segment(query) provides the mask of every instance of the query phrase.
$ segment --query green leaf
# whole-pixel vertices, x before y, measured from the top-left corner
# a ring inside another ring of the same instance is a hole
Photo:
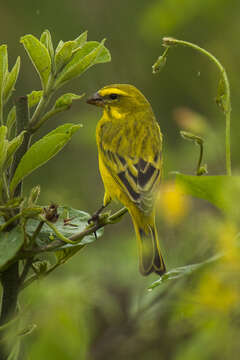
[[[40,127],[44,123],[51,117],[60,112],[67,110],[71,107],[73,99],[74,100],[80,100],[85,94],[80,95],[76,95],[71,93],[66,93],[57,99],[56,103],[54,105],[39,121],[33,129],[34,130],[35,130]]]
[[[14,198],[13,198],[8,201],[2,205],[0,205],[0,210],[6,210],[15,209],[19,208],[19,207],[23,201],[24,199],[21,197],[16,197]],[[0,224],[2,225],[3,223],[0,217]]]
[[[200,198],[208,201],[217,207],[221,210],[226,214],[236,217],[239,215],[240,209],[239,205],[240,201],[240,176],[227,176],[223,175],[211,176],[194,176],[190,175],[176,174],[176,183],[180,185],[185,193],[194,197]]]
[[[6,125],[8,129],[8,133],[10,137],[11,131],[11,130],[14,124],[15,124],[16,118],[16,108],[14,105],[10,110],[8,114],[7,119]]]
[[[5,81],[7,77],[8,71],[8,61],[7,44],[6,46],[5,44],[0,46],[0,93],[3,94],[4,87],[5,85]]]
[[[28,205],[31,206],[32,204],[36,204],[40,194],[40,185],[37,185],[31,189],[30,194],[28,200]]]
[[[1,45],[0,48],[0,123],[3,123],[2,115],[3,113],[3,93],[7,76],[8,74],[8,60],[7,45]]]
[[[7,153],[6,157],[5,166],[3,167],[7,168],[9,166],[13,156],[22,143],[24,138],[24,133],[25,135],[26,131],[22,131],[18,136],[14,138],[9,142],[8,141],[7,149]]]
[[[58,51],[56,51],[55,57],[55,61],[56,73],[57,73],[68,63],[71,58],[73,50],[75,47],[75,42],[73,41],[69,41],[67,42],[66,42],[60,47]]]
[[[22,210],[22,216],[25,218],[32,218],[37,217],[37,215],[41,214],[43,211],[42,207],[38,206],[37,206],[33,204],[32,206],[28,207],[24,207]]]
[[[166,64],[167,59],[167,55],[168,51],[169,48],[167,47],[162,55],[158,57],[157,61],[152,65],[152,73],[155,74],[160,72]]]
[[[10,185],[10,193],[13,193],[15,189],[19,182],[35,170],[44,164],[59,152],[66,144],[70,140],[73,135],[81,126],[72,124],[65,124],[60,126],[33,144],[28,150],[22,158],[17,168],[13,178]]]
[[[72,103],[74,100],[78,100],[82,99],[82,98],[85,94],[78,95],[71,93],[67,93],[59,97],[56,101],[55,106],[54,104],[54,109],[57,109],[61,111],[68,109],[71,107]]]
[[[22,230],[20,226],[17,226],[9,232],[0,232],[0,269],[1,271],[5,269],[8,264],[15,256],[21,248],[24,242],[24,238]]]
[[[74,40],[75,44],[75,48],[73,49],[77,49],[83,46],[87,41],[87,39],[88,31],[83,32],[79,37],[78,37]]]
[[[43,93],[42,89],[37,91],[33,91],[29,94],[27,95],[28,99],[28,104],[29,108],[36,106],[39,102],[42,97]]]
[[[30,34],[28,35],[22,36],[20,41],[23,45],[28,54],[40,77],[43,89],[45,90],[51,73],[51,59],[48,51],[45,45],[44,45],[34,36]]]
[[[201,177],[195,176],[190,175],[176,174],[176,183],[180,185],[183,189],[185,193],[195,197],[203,199],[208,201],[217,207],[221,209],[225,209],[225,203],[222,191],[224,186],[228,180],[228,177],[223,175],[217,176],[205,176]]]
[[[7,103],[7,102],[11,96],[13,91],[15,90],[15,85],[18,78],[20,66],[20,57],[18,57],[15,64],[12,69],[7,75],[3,93],[3,103]]]
[[[188,140],[194,142],[196,144],[203,144],[204,142],[203,138],[201,138],[201,137],[187,131],[180,131],[180,135],[186,140]]]
[[[20,347],[20,340],[21,339],[17,338],[14,344],[11,349],[11,351],[7,359],[8,360],[17,360],[19,359]]]
[[[83,47],[76,51],[70,62],[66,65],[58,76],[55,84],[56,88],[68,81],[81,75],[85,71],[92,66],[98,63],[102,63],[110,61],[111,57],[109,52],[104,46],[105,39],[100,43],[94,41],[86,43]]]
[[[50,30],[45,30],[42,34],[40,40],[45,46],[48,50],[50,56],[53,61],[54,58],[54,51],[51,35],[49,31]]]
[[[190,275],[200,269],[201,269],[206,266],[219,260],[219,259],[224,255],[219,253],[203,262],[175,268],[169,271],[164,274],[156,281],[151,284],[148,289],[150,291],[156,287],[163,284],[164,283],[171,280],[174,280]]]
[[[19,329],[18,336],[22,336],[20,337],[30,335],[37,327],[37,325],[35,324],[30,324],[28,325],[24,328],[20,330]],[[16,360],[18,360],[18,356],[17,355]]]
[[[58,44],[55,52],[61,51],[60,50],[64,44],[64,43],[61,39]]]
[[[0,126],[0,171],[1,171],[4,164],[6,160],[7,155],[8,141],[6,139],[7,132],[8,130],[6,126]]]

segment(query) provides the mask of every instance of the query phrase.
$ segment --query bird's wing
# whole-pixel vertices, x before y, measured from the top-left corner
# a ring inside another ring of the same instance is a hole
[[[153,202],[154,191],[159,183],[161,175],[162,162],[161,155],[161,143],[159,147],[151,148],[152,151],[142,157],[140,153],[133,156],[129,156],[127,151],[121,151],[121,154],[117,151],[121,149],[118,147],[116,151],[114,145],[113,147],[111,142],[100,141],[101,156],[104,164],[123,191],[130,199],[134,203],[141,209],[139,210],[146,212],[151,211]]]

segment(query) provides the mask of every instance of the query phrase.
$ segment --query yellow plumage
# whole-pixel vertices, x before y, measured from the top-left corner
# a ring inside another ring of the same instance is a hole
[[[140,272],[144,275],[155,272],[161,275],[165,272],[165,267],[160,250],[155,222],[155,206],[156,192],[159,186],[162,168],[162,135],[150,104],[140,91],[131,85],[123,84],[116,84],[103,87],[89,99],[88,103],[103,107],[103,115],[97,126],[96,135],[99,157],[99,168],[105,188],[104,207],[113,199],[117,199],[126,206],[132,218],[138,242],[139,262]]]

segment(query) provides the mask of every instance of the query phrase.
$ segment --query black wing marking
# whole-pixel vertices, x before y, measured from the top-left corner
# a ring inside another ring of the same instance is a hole
[[[126,175],[126,172],[121,172],[116,175],[120,178],[120,179],[123,184],[130,195],[130,196],[134,201],[135,202],[139,202],[140,196],[140,194],[138,190],[136,191],[130,183]]]
[[[142,211],[146,212],[152,208],[154,186],[160,178],[161,174],[161,169],[160,171],[161,164],[160,153],[156,154],[153,162],[148,162],[142,159],[126,158],[116,153],[114,153],[109,150],[105,150],[103,155],[107,158],[106,167],[111,168],[111,172],[122,188],[123,190],[129,197]]]

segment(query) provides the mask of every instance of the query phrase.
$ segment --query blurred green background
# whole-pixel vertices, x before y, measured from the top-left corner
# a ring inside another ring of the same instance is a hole
[[[30,33],[38,37],[46,29],[50,29],[55,47],[60,39],[64,41],[74,39],[85,30],[89,31],[89,40],[107,39],[106,45],[112,54],[112,63],[95,66],[65,88],[66,92],[71,92],[91,94],[104,85],[112,83],[131,83],[144,93],[151,103],[164,135],[164,163],[163,200],[159,206],[157,221],[162,245],[168,268],[199,262],[209,257],[217,248],[216,241],[223,219],[219,213],[205,202],[182,198],[177,193],[172,209],[166,205],[171,188],[172,171],[194,174],[198,157],[198,148],[182,139],[179,134],[180,129],[194,130],[205,139],[204,159],[211,175],[225,173],[224,134],[224,116],[216,106],[215,99],[219,74],[209,60],[189,49],[181,47],[170,49],[167,64],[160,74],[152,75],[151,66],[162,52],[161,42],[162,36],[170,36],[194,42],[215,54],[226,68],[230,79],[232,96],[232,159],[234,174],[239,170],[239,145],[238,141],[240,108],[238,98],[239,93],[240,57],[239,37],[240,33],[240,3],[235,0],[151,0],[113,1],[101,0],[35,1],[24,0],[0,3],[0,41],[8,44],[10,66],[20,54],[22,62],[20,76],[14,96],[22,95],[41,88],[37,75],[19,42],[20,36]],[[201,301],[190,297],[191,289],[196,285],[193,279],[180,280],[158,288],[150,293],[146,287],[158,278],[153,275],[144,279],[138,272],[136,240],[130,219],[126,215],[122,222],[105,229],[103,237],[75,256],[48,278],[29,287],[22,296],[21,302],[26,324],[37,324],[36,330],[24,340],[23,352],[26,359],[141,359],[238,359],[238,327],[230,326],[224,303],[223,309],[198,307],[188,312]],[[102,204],[103,188],[98,171],[95,128],[102,112],[82,101],[73,104],[71,110],[53,118],[41,131],[40,136],[64,122],[81,122],[84,126],[74,137],[70,144],[52,160],[27,179],[25,185],[26,191],[36,184],[41,184],[40,204],[56,203],[73,207],[92,213]],[[207,314],[214,318],[210,324]],[[176,213],[178,205],[181,213]]]

